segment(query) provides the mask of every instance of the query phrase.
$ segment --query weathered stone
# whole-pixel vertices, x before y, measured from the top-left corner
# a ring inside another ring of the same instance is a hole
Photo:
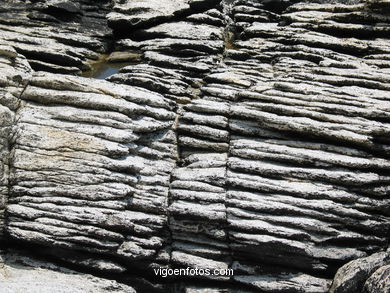
[[[368,257],[363,258],[354,260],[348,263],[342,267],[338,270],[331,287],[329,293],[353,292],[362,292],[364,285],[366,281],[376,270],[385,265],[390,261],[390,256],[389,251],[374,254]],[[367,290],[370,289],[370,285],[373,279],[380,277],[376,274],[367,284]],[[382,285],[377,283],[379,289]],[[377,274],[381,274],[381,270],[380,272]],[[374,292],[380,292],[379,290]]]
[[[337,267],[387,248],[389,237],[390,130],[389,123],[389,56],[387,1],[320,1],[316,2],[239,0],[218,2],[213,0],[165,1],[62,1],[8,1],[1,5],[0,88],[0,226],[5,226],[6,240],[33,246],[74,267],[127,281],[144,292],[167,292],[174,287],[189,292],[327,292]],[[366,285],[367,290],[383,290],[374,286],[376,278],[386,279],[386,268],[366,281],[377,267],[369,265],[370,269],[352,269],[344,277],[337,275],[334,285],[344,278],[358,292]],[[234,269],[234,276],[186,276],[165,279],[154,274],[156,268],[176,269],[188,267],[202,269]],[[80,71],[91,71],[108,60],[129,62],[122,68],[118,62],[113,74],[105,80],[72,76]],[[26,56],[33,69],[57,73],[34,72],[20,53]],[[337,293],[350,285],[335,285]],[[106,16],[115,33],[108,30]],[[107,58],[108,48],[114,52]]]
[[[100,278],[66,269],[53,264],[35,260],[31,258],[12,253],[0,255],[0,263],[1,267],[0,272],[1,291],[5,293],[11,293],[23,291],[27,291],[33,293],[48,293],[53,291],[63,293],[89,293],[96,292],[103,293],[107,292],[130,293],[136,292],[132,287],[110,280]]]
[[[98,58],[99,54],[107,52],[108,46],[107,38],[112,34],[104,17],[107,13],[107,3],[101,2],[88,5],[82,0],[73,1],[59,0],[47,1],[32,1],[33,3],[22,1],[15,1],[11,4],[7,3],[1,4],[3,8],[0,12],[0,27],[2,31],[0,42],[14,47],[18,53],[24,54],[31,63],[33,69],[58,73],[80,73],[88,68],[89,62]],[[10,17],[8,11],[12,11],[13,15]],[[23,11],[29,11],[28,15]]]
[[[286,275],[282,277],[262,276],[235,276],[234,278],[239,282],[245,284],[249,284],[253,287],[257,289],[261,292],[299,292],[322,293],[327,292],[329,284],[326,280],[302,274],[300,275]]]
[[[13,47],[2,45],[0,48],[0,65],[1,69],[0,74],[0,82],[1,86],[0,91],[0,242],[4,240],[3,235],[5,228],[5,219],[4,219],[6,204],[8,200],[10,188],[10,180],[11,160],[11,148],[13,133],[13,126],[15,122],[15,113],[18,109],[21,103],[20,96],[23,92],[30,78],[31,78],[32,70],[24,57],[18,54]]]
[[[107,59],[108,62],[140,62],[141,60],[141,56],[139,53],[127,52],[114,52],[110,54]]]
[[[366,281],[364,285],[364,291],[362,292],[373,293],[385,293],[390,291],[390,265],[386,265],[381,267],[374,272]]]
[[[139,26],[147,24],[152,24],[158,21],[171,19],[176,14],[184,12],[190,8],[188,1],[178,0],[173,0],[163,3],[157,0],[150,1],[114,1],[114,12],[109,13],[107,17],[109,22],[108,22],[110,26],[117,30],[123,30],[127,27]]]
[[[61,0],[51,0],[47,2],[48,9],[49,8],[54,8],[69,13],[81,13],[80,6],[80,4],[79,3],[75,3],[71,1]]]

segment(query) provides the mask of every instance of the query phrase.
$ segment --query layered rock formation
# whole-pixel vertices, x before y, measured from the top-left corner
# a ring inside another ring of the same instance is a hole
[[[1,112],[0,224],[6,231],[5,238],[13,244],[48,249],[42,253],[77,269],[115,278],[141,291],[222,292],[327,292],[338,268],[347,262],[387,249],[389,240],[390,122],[389,1],[346,1],[313,3],[296,1],[131,1],[99,1],[94,4],[81,1],[12,2],[3,4],[0,17],[1,41]],[[93,61],[103,59],[112,52],[110,59],[131,62],[105,81],[71,75],[93,70]],[[351,289],[340,289],[351,272],[341,269],[332,285],[333,292],[373,292],[374,280],[388,277],[386,267],[375,274],[371,268],[363,282]],[[234,269],[234,276],[183,276],[167,279],[155,275],[154,268]]]
[[[2,1],[0,12],[0,29],[2,33],[0,37],[0,42],[14,47],[17,52],[24,55],[33,69],[57,73],[81,74],[81,72],[91,70],[90,61],[101,59],[101,54],[106,53],[110,47],[111,31],[108,27],[105,16],[109,11],[111,5],[110,1],[86,1],[82,0],[74,1],[49,0],[47,1]]]
[[[72,270],[66,269],[44,262],[40,262],[25,256],[13,253],[8,253],[4,255],[0,253],[0,272],[1,292],[8,293],[22,292],[41,293],[49,293],[53,292],[66,293],[89,293],[100,292],[104,293],[121,292],[135,293],[136,291],[132,288],[123,284],[118,283],[115,281],[102,279],[89,275],[81,274]]]
[[[10,170],[12,167],[12,158],[11,154],[14,135],[13,127],[16,121],[15,114],[19,108],[21,103],[20,98],[32,74],[32,70],[29,64],[24,57],[20,55],[11,46],[0,45],[0,63],[1,67],[0,76],[0,82],[1,86],[0,93],[0,157],[1,161],[0,174],[0,240],[3,240],[4,224],[4,219],[5,205],[8,199],[9,189],[11,185]]]

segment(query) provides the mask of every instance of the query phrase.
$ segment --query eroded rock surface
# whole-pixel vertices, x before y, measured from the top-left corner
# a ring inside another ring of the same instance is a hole
[[[380,292],[379,288],[381,287],[381,278],[386,279],[386,275],[382,276],[382,270],[384,275],[386,272],[385,266],[390,262],[390,249],[385,252],[376,253],[368,257],[354,260],[341,267],[337,272],[329,292],[331,293],[352,292],[363,292],[363,285],[368,292],[376,292],[373,286],[377,286],[378,290],[377,292]],[[369,278],[371,279],[366,282]],[[376,272],[379,268],[380,270]]]
[[[174,166],[175,150],[175,136],[172,129],[176,115],[171,101],[158,94],[144,89],[114,84],[104,81],[98,84],[92,79],[45,73],[35,73],[23,94],[24,106],[18,111],[15,141],[13,151],[13,184],[7,208],[9,217],[8,233],[12,238],[28,242],[117,256],[129,262],[145,262],[149,265],[156,261],[157,254],[162,253],[160,260],[163,264],[169,262],[163,251],[168,241],[167,220],[167,206],[169,175]]]
[[[364,287],[364,292],[371,293],[377,292],[378,293],[382,293],[389,292],[390,290],[390,265],[385,265],[376,270],[366,281]]]
[[[295,1],[120,1],[88,3],[81,1],[10,2],[3,5],[0,18],[1,40],[1,114],[0,225],[4,225],[3,210],[7,201],[6,238],[14,243],[50,248],[46,253],[72,266],[114,276],[144,291],[166,292],[173,286],[181,292],[328,292],[334,274],[344,263],[387,249],[389,240],[390,126],[389,28],[390,18],[388,1],[323,1],[319,3]],[[102,58],[97,53],[108,53],[110,43],[111,60],[133,62],[103,81],[68,74],[88,70],[92,60]],[[376,278],[386,279],[386,269],[370,276],[381,265],[371,267],[357,286],[341,290],[337,280],[354,279],[358,269],[340,270],[332,287],[335,292],[371,292]],[[155,276],[154,268],[234,269],[234,275],[163,278]],[[31,28],[26,26],[26,9],[30,9]],[[12,20],[4,17],[9,10],[14,14]]]
[[[97,1],[78,0],[74,1],[3,1],[0,8],[0,44],[6,44],[14,47],[17,52],[24,55],[28,60],[33,69],[57,73],[67,73],[72,74],[90,70],[90,62],[99,58],[101,53],[106,53],[110,45],[111,31],[108,27],[105,16],[108,12],[111,5],[110,1],[103,0]]]
[[[1,293],[27,292],[36,293],[49,293],[53,292],[66,293],[93,293],[97,292],[106,293],[133,293],[137,292],[133,288],[115,281],[95,277],[91,275],[83,274],[45,262],[39,261],[14,253],[9,253],[5,254],[0,254],[0,273]]]
[[[10,153],[13,140],[14,129],[15,123],[15,112],[19,109],[21,102],[20,98],[32,74],[32,70],[25,58],[17,53],[12,46],[0,45],[0,64],[1,68],[0,73],[0,82],[1,86],[0,91],[0,174],[0,241],[3,241],[4,223],[4,217],[5,207],[8,197],[11,177],[10,179],[11,159]]]

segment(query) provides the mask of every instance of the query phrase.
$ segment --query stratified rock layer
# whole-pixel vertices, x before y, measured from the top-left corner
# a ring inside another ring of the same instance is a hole
[[[110,5],[110,1],[103,0],[97,1],[78,0],[74,1],[51,1],[18,1],[3,1],[0,8],[0,28],[1,32],[0,44],[6,44],[14,47],[18,53],[23,54],[28,60],[33,69],[57,73],[79,74],[83,71],[91,70],[89,63],[100,58],[100,54],[107,52],[112,31],[108,28],[105,17]]]
[[[97,84],[91,79],[56,74],[34,73],[22,96],[24,102],[17,115],[16,135],[13,150],[13,168],[11,176],[15,179],[10,191],[8,206],[9,221],[8,232],[12,238],[33,243],[104,254],[122,258],[128,262],[169,262],[163,254],[160,260],[155,259],[166,244],[169,236],[167,229],[167,206],[169,175],[174,166],[175,148],[175,136],[171,128],[175,118],[172,103],[160,95],[144,89],[114,84],[104,81]]]
[[[38,261],[28,257],[13,253],[0,254],[0,273],[1,293],[27,292],[36,293],[49,293],[53,292],[64,293],[93,293],[97,292],[106,293],[136,293],[134,289],[126,285],[120,284],[115,281],[98,278],[91,275],[82,274],[45,262]]]
[[[128,282],[136,282],[142,290],[166,292],[169,286],[152,269],[167,268],[234,269],[234,275],[183,276],[167,279],[186,292],[237,292],[237,287],[247,292],[328,292],[332,277],[344,263],[387,249],[389,239],[390,127],[388,26],[390,22],[387,1],[362,2],[350,1],[312,3],[293,1],[240,1],[218,3],[206,0],[188,1],[163,1],[113,1],[111,13],[107,2],[89,8],[102,30],[79,31],[84,38],[80,46],[92,51],[79,50],[74,72],[86,69],[97,52],[105,52],[106,38],[112,34],[105,25],[106,18],[117,39],[109,60],[135,61],[104,81],[56,73],[54,63],[42,72],[33,71],[19,53],[25,55],[34,69],[38,71],[34,55],[43,63],[54,50],[69,59],[75,51],[58,51],[58,38],[43,33],[48,48],[36,55],[25,49],[24,34],[36,36],[36,32],[16,31],[13,25],[3,37],[6,46],[0,47],[2,78],[1,120],[2,160],[0,195],[3,202],[7,201],[6,231],[9,241],[52,248],[47,252],[67,263],[123,278]],[[83,1],[61,3],[45,1],[38,21],[47,24],[47,16],[57,17],[61,32],[85,25]],[[339,292],[373,290],[373,280],[386,278],[386,268],[369,277],[378,267],[372,266],[364,278],[346,291],[338,280],[353,280],[358,268],[339,272],[331,290]],[[18,19],[26,7],[19,3],[3,8],[20,7],[14,16]],[[65,11],[69,18],[60,20],[53,10]],[[15,22],[2,19],[3,30]],[[91,40],[97,41],[93,48],[86,46]]]
[[[390,265],[385,265],[376,270],[366,281],[364,287],[364,292],[371,293],[385,293],[390,291]]]

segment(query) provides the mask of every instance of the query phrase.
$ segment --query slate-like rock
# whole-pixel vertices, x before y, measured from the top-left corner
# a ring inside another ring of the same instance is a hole
[[[390,290],[390,265],[385,265],[376,270],[366,281],[364,285],[364,291],[362,292],[372,293],[376,292],[378,293],[382,293],[389,292]]]
[[[0,241],[3,241],[4,226],[5,222],[4,216],[6,203],[7,203],[9,194],[10,180],[11,161],[11,149],[13,134],[13,129],[15,121],[15,113],[21,105],[20,97],[24,90],[32,74],[32,70],[25,58],[17,53],[13,47],[4,45],[0,45],[0,64],[1,68],[0,75],[0,82],[1,86],[0,91]]]
[[[75,1],[57,0],[46,1],[15,1],[2,3],[0,7],[0,31],[1,29],[0,43],[14,47],[18,53],[23,54],[29,61],[34,70],[45,71],[57,73],[78,74],[89,69],[92,61],[98,59],[100,55],[107,52],[112,32],[107,26],[106,16],[110,5],[109,1],[92,2],[80,0]]]
[[[112,10],[107,16],[109,26],[113,28],[118,33],[129,34],[129,31],[135,27],[149,26],[168,21],[186,13],[191,12],[191,9],[196,8],[201,8],[211,6],[218,3],[218,1],[212,0],[171,0],[163,2],[157,0],[137,1],[126,0],[124,1],[114,0],[113,12]]]
[[[131,287],[112,280],[108,280],[81,273],[60,267],[56,265],[41,261],[14,253],[0,254],[0,272],[1,292],[8,293],[20,292],[25,291],[33,293],[48,293],[52,292],[67,293],[104,293],[108,292],[129,293],[137,292]]]
[[[365,286],[365,290],[372,290],[370,292],[382,292],[379,290],[383,290],[386,288],[380,288],[385,286],[386,274],[386,270],[382,269],[377,272],[378,269],[384,267],[390,262],[389,249],[385,252],[380,252],[364,258],[354,260],[341,267],[337,272],[329,292],[332,293],[363,292],[363,286]],[[373,286],[377,286],[378,291],[373,290]],[[374,280],[378,281],[374,285]],[[383,277],[385,279],[380,281]]]
[[[345,263],[369,260],[388,247],[389,223],[390,144],[389,111],[390,69],[387,1],[316,1],[213,1],[122,1],[90,3],[81,0],[73,2],[81,11],[48,8],[48,1],[3,4],[0,17],[1,38],[6,45],[0,47],[1,89],[1,194],[6,210],[6,239],[18,244],[35,245],[64,263],[126,280],[143,292],[166,292],[176,287],[186,292],[271,292],[328,292],[332,277]],[[369,278],[378,266],[370,264],[368,269],[353,268],[337,275],[332,290],[343,290],[350,285],[356,290],[375,288]],[[105,81],[71,75],[90,69],[91,60],[105,60],[108,47],[115,52],[107,59],[131,61]],[[185,276],[165,279],[154,275],[154,269],[161,268],[233,269],[234,274],[225,276]],[[386,280],[385,269],[371,278]],[[113,31],[108,30],[106,16]]]

